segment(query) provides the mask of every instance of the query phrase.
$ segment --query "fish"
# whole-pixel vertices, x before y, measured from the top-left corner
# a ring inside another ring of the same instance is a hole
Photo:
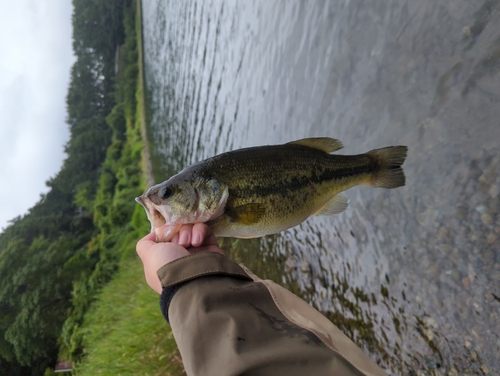
[[[278,233],[298,225],[311,216],[328,216],[341,213],[347,209],[349,200],[343,191],[358,185],[392,189],[404,186],[406,181],[402,166],[407,156],[408,147],[400,145],[375,149],[363,154],[353,155],[331,154],[343,148],[343,144],[337,139],[326,137],[301,139],[283,144],[252,147],[226,152],[193,164],[167,180],[148,189],[146,193],[135,199],[144,207],[158,242],[169,242],[183,225],[203,222],[212,227],[216,237],[252,238]]]

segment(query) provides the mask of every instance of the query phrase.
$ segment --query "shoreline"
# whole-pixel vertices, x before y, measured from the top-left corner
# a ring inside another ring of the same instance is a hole
[[[143,59],[143,45],[142,22],[142,11],[141,0],[136,0],[137,16],[137,40],[138,46],[139,78],[139,94],[138,102],[139,110],[141,114],[140,119],[136,119],[140,122],[141,131],[141,135],[144,145],[142,156],[141,167],[143,171],[148,189],[155,184],[155,183],[151,161],[147,132],[147,125],[145,111],[145,91],[144,82]]]

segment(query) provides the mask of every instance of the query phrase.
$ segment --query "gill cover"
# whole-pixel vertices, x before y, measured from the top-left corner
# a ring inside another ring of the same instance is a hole
[[[223,213],[228,196],[228,187],[214,179],[206,179],[199,177],[192,180],[186,179],[180,175],[176,175],[167,181],[152,187],[142,196],[139,197],[135,200],[144,206],[152,226],[152,231],[156,231],[157,241],[170,241],[179,230],[181,225],[185,224],[201,222],[206,222],[219,216]]]

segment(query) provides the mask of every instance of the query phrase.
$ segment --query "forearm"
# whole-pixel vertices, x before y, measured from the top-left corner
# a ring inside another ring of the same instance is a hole
[[[159,270],[158,274],[163,286],[178,288],[169,303],[166,295],[175,291],[164,289],[162,298],[163,310],[167,313],[188,374],[193,375],[236,375],[241,374],[274,375],[386,375],[383,371],[373,363],[344,335],[322,315],[290,292],[269,281],[261,281],[249,271],[244,269],[224,256],[217,254],[202,253],[174,261]]]

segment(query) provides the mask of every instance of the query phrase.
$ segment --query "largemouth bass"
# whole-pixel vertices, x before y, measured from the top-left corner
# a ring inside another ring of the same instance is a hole
[[[136,199],[145,209],[158,241],[169,241],[179,230],[182,224],[205,222],[213,228],[216,235],[224,237],[251,238],[277,233],[300,224],[310,216],[339,214],[347,208],[349,200],[342,191],[361,184],[379,188],[396,188],[405,185],[405,176],[401,167],[407,156],[407,146],[392,146],[373,150],[361,155],[335,155],[329,154],[344,147],[340,141],[330,138],[309,138],[278,145],[252,147],[224,153],[189,166],[166,181],[152,187],[143,195]]]

